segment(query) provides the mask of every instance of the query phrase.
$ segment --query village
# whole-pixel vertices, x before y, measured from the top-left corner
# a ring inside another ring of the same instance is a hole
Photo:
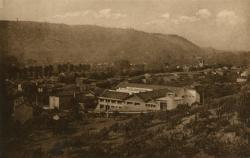
[[[212,99],[233,94],[248,81],[250,71],[245,67],[241,67],[221,65],[211,66],[204,63],[204,60],[197,60],[197,64],[192,66],[185,65],[181,66],[178,65],[173,68],[173,66],[166,64],[158,70],[154,70],[147,68],[145,64],[130,64],[130,61],[122,60],[111,64],[81,64],[77,65],[69,64],[63,64],[55,66],[31,66],[18,70],[15,74],[11,73],[5,82],[8,88],[8,108],[12,117],[19,122],[23,123],[42,113],[36,113],[36,111],[41,111],[49,113],[56,110],[51,119],[60,119],[60,116],[66,116],[73,112],[82,115],[89,113],[98,114],[102,115],[106,113],[105,118],[110,113],[138,114],[159,111],[167,111],[175,109],[180,105],[186,105],[191,107],[202,106],[208,101]]]
[[[180,144],[179,140],[188,142],[198,135],[194,142],[198,148],[196,154],[204,154],[199,150],[204,148],[208,152],[213,152],[215,144],[221,151],[228,150],[228,146],[243,146],[247,144],[246,139],[249,135],[248,120],[247,98],[249,90],[250,69],[246,66],[234,66],[218,64],[214,65],[208,64],[203,60],[199,59],[194,65],[174,65],[166,64],[154,67],[145,64],[132,64],[126,60],[121,60],[114,63],[90,64],[61,64],[44,66],[32,65],[17,68],[13,66],[9,72],[4,82],[6,89],[5,97],[6,101],[3,107],[6,112],[2,115],[6,120],[6,125],[9,130],[5,142],[5,146],[11,145],[12,150],[8,156],[34,157],[38,156],[47,157],[70,157],[75,154],[79,157],[118,157],[129,157],[136,154],[147,155],[151,152],[155,154],[155,149],[144,153],[142,145],[153,148],[155,147],[147,145],[147,141],[153,141],[153,145],[160,141],[172,141],[174,151],[168,151],[166,155],[180,152],[185,155],[190,155],[188,151],[182,149],[184,144]],[[208,135],[209,139],[208,148],[198,142],[204,142],[205,137],[201,137],[202,133]],[[242,153],[248,154],[247,147],[242,149]],[[226,153],[215,153],[221,156]],[[167,144],[158,150],[163,150]],[[191,150],[196,150],[192,145]],[[151,140],[151,136],[157,137]],[[136,148],[141,150],[132,150]]]
[[[242,0],[173,0],[71,0],[0,0],[0,158],[250,158],[250,50],[249,17],[250,1]]]
[[[179,141],[193,142],[189,150],[197,150],[196,154],[203,154],[200,149],[213,153],[215,144],[220,151],[227,150],[230,145],[236,149],[229,152],[238,152],[237,147],[246,146],[239,151],[248,154],[247,141],[249,137],[248,118],[249,114],[248,103],[250,69],[246,66],[237,66],[217,64],[213,65],[199,59],[194,65],[174,65],[166,64],[154,67],[146,64],[132,64],[127,60],[122,60],[109,64],[62,64],[43,66],[33,65],[18,67],[13,66],[7,74],[4,82],[6,89],[4,111],[3,116],[6,120],[6,125],[9,130],[5,142],[6,147],[11,144],[12,150],[8,156],[35,157],[39,155],[43,157],[70,157],[75,154],[79,157],[113,157],[124,157],[129,157],[137,154],[146,155],[155,153],[154,147],[148,145],[146,141],[152,141],[154,145],[159,141],[172,141],[174,151],[167,151],[167,155],[182,153],[182,155],[189,155],[189,151],[183,150],[184,146]],[[205,142],[203,134],[207,135],[211,141],[207,144],[208,148],[198,142]],[[154,150],[144,153],[143,146],[149,147]],[[162,150],[167,146],[161,144]],[[226,153],[215,153],[221,156]],[[157,137],[151,140],[151,136]],[[141,150],[132,150],[136,148]]]

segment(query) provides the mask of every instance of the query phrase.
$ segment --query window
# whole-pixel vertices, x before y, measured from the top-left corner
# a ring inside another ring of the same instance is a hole
[[[157,105],[151,104],[146,104],[146,107],[155,108],[156,106]]]
[[[128,106],[129,105],[133,104],[133,102],[127,102]]]
[[[111,100],[112,103],[116,103],[116,101],[115,100]]]
[[[101,103],[100,108],[104,108],[104,104],[103,106]]]
[[[122,104],[122,101],[117,101],[118,104]]]
[[[140,105],[140,103],[135,102],[134,106],[135,105]]]

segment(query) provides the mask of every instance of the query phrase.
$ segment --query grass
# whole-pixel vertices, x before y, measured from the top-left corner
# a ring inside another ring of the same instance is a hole
[[[242,157],[250,156],[250,147],[247,141],[247,135],[250,135],[249,130],[240,124],[236,125],[233,123],[232,119],[237,119],[237,113],[234,112],[229,114],[225,112],[219,117],[215,111],[217,107],[213,109],[203,108],[199,107],[195,109],[178,109],[168,113],[164,112],[135,115],[131,115],[123,118],[104,118],[86,117],[83,121],[75,120],[69,120],[67,129],[72,129],[70,132],[64,133],[53,130],[53,128],[41,128],[30,131],[29,137],[23,144],[21,140],[17,143],[13,144],[13,150],[10,157],[28,158],[38,154],[42,157],[57,157],[66,158],[70,157],[79,158],[85,157],[89,158],[108,157],[139,157],[143,158],[152,157],[193,157],[202,155],[205,157],[227,157],[231,155]],[[238,142],[227,142],[226,145],[224,139],[230,133],[237,138]],[[245,147],[241,147],[243,144]]]

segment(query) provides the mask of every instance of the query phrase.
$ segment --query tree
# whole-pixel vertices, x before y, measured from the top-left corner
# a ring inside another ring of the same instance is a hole
[[[245,91],[241,92],[239,99],[239,104],[238,111],[240,119],[245,122],[249,122],[248,121],[250,117],[250,92],[243,90]]]

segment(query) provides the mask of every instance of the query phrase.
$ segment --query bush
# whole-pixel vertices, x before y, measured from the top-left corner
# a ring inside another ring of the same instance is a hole
[[[177,106],[177,111],[181,113],[184,113],[189,111],[190,109],[190,107],[186,104],[181,104]]]
[[[110,130],[105,127],[99,131],[97,135],[98,138],[103,140],[107,138]]]
[[[222,128],[230,124],[230,122],[228,120],[224,119],[220,119],[217,124],[218,127],[221,128]]]
[[[63,154],[64,153],[63,150],[65,146],[61,143],[60,142],[55,144],[54,145],[50,151],[49,150],[49,155],[54,156],[59,156]]]

